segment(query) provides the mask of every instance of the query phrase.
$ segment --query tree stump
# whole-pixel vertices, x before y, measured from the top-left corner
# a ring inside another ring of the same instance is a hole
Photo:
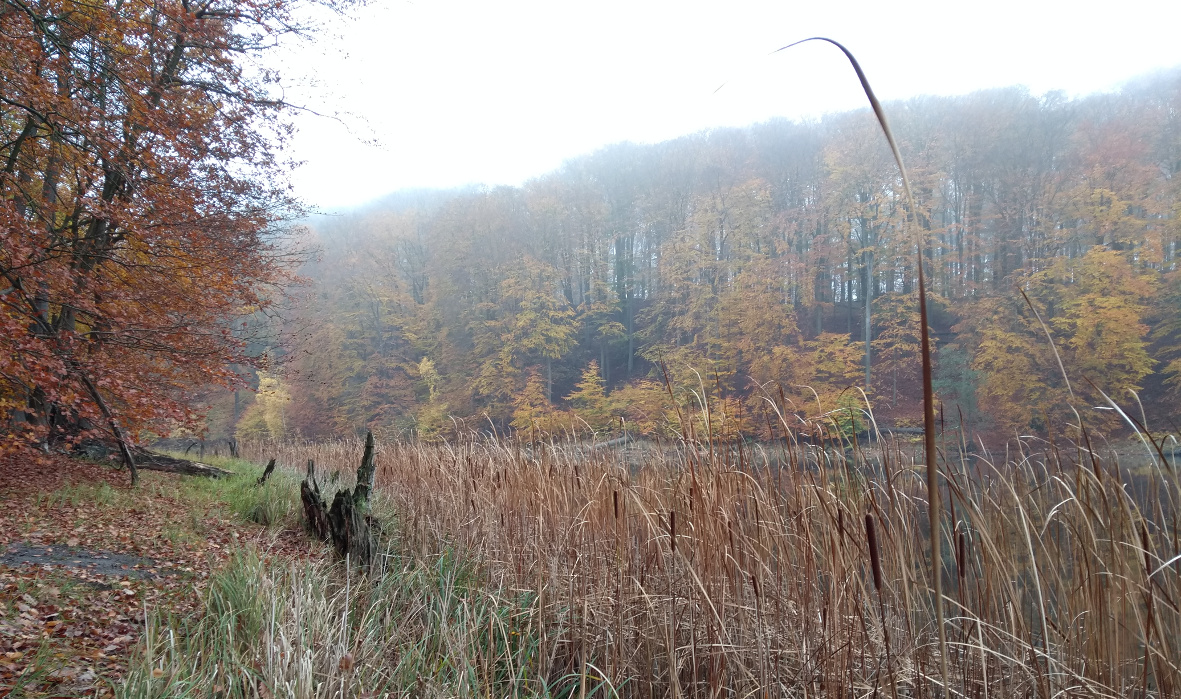
[[[276,458],[271,458],[265,469],[263,475],[257,479],[256,485],[262,486],[268,479],[274,470],[276,465]]]
[[[334,547],[339,555],[359,564],[363,567],[369,567],[373,561],[376,550],[376,539],[369,524],[369,519],[354,503],[353,497],[347,489],[336,492],[331,509],[328,514],[328,522]]]
[[[374,528],[375,523],[369,513],[369,498],[374,486],[375,477],[374,440],[372,434],[368,433],[362,462],[357,471],[357,484],[351,493],[346,489],[336,491],[330,510],[326,505],[314,476],[314,463],[309,460],[307,477],[301,484],[301,499],[304,507],[305,525],[309,534],[321,540],[331,540],[337,553],[366,568],[372,564],[376,554],[377,543]]]

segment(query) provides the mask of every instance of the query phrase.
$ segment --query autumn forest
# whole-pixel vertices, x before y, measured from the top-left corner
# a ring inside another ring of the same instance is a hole
[[[383,65],[361,71],[394,109],[472,130],[509,113],[503,93],[561,101],[531,80],[569,73],[579,40],[626,46],[671,37],[699,53],[688,29],[755,44],[744,13],[677,6],[620,24],[597,3],[468,3],[367,3],[363,0],[0,0],[0,695],[7,697],[616,697],[1181,697],[1181,446],[1181,67],[1149,73],[1104,92],[1068,94],[1015,87],[879,102],[867,76],[921,70],[901,50],[928,46],[905,11],[906,35],[883,52],[864,31],[866,68],[835,37],[798,40],[854,72],[869,107],[810,119],[740,120],[669,140],[572,149],[583,154],[517,185],[402,190],[341,214],[318,211],[298,175],[307,118],[360,132],[369,95],[356,93],[357,115],[308,93],[343,82],[350,37],[380,28]],[[691,72],[677,60],[624,67],[645,77],[643,100],[607,99],[612,111],[665,107],[647,76]],[[464,30],[475,43],[493,36],[483,69],[431,74],[464,46]],[[373,141],[331,176],[359,192],[372,183]],[[593,85],[617,86],[599,54],[570,92],[588,108]],[[524,140],[505,137],[517,167],[551,144],[531,129]],[[475,155],[458,146],[437,156],[454,184]],[[401,129],[381,192],[420,135]],[[522,71],[517,56],[552,58],[553,73]],[[398,40],[417,64],[386,66]],[[1054,56],[1067,28],[1037,39]],[[752,4],[749,16],[770,16],[780,3]],[[491,96],[483,111],[447,110]],[[497,78],[492,57],[518,63]]]
[[[346,216],[314,218],[311,244],[319,253],[304,269],[301,298],[273,318],[252,320],[289,344],[271,352],[274,368],[258,375],[258,398],[213,396],[210,428],[224,435],[321,438],[368,428],[397,435],[444,436],[461,428],[524,432],[673,435],[704,400],[715,403],[714,432],[770,438],[776,406],[800,422],[871,403],[879,428],[922,425],[915,262],[898,172],[872,114],[866,109],[803,124],[778,120],[741,129],[721,129],[652,145],[618,144],[577,159],[522,186],[399,193]],[[1072,99],[1011,88],[954,97],[929,97],[888,105],[918,200],[917,222],[926,235],[937,396],[943,422],[991,440],[1044,431],[1082,405],[1088,420],[1112,430],[1122,426],[1103,394],[1122,405],[1140,403],[1149,420],[1168,430],[1181,394],[1181,177],[1181,78],[1174,72],[1140,80],[1119,92]]]

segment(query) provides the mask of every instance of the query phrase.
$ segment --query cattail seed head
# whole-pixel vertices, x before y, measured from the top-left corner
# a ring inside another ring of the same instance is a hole
[[[867,513],[865,517],[865,522],[867,541],[870,555],[873,580],[875,589],[880,596],[882,585],[882,578],[880,556],[877,539],[875,522],[872,515]]]
[[[1142,521],[1140,528],[1140,536],[1143,556],[1146,574],[1151,574],[1152,569],[1150,557],[1150,541],[1146,526]]]

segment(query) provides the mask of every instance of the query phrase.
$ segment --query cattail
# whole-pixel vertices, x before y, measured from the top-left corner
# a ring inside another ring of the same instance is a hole
[[[1142,521],[1140,528],[1140,536],[1142,547],[1142,551],[1146,575],[1151,575],[1152,569],[1150,557],[1151,555],[1149,537],[1145,524]],[[1148,580],[1149,587],[1151,590],[1151,580]]]
[[[617,490],[613,492],[613,506],[614,516],[617,521],[619,518],[619,495]]]
[[[865,522],[867,541],[870,555],[873,580],[875,589],[880,596],[882,585],[882,578],[880,557],[877,539],[875,522],[872,515],[867,513],[865,517]]]
[[[672,554],[676,552],[676,526],[675,511],[669,511],[670,535],[670,545]]]
[[[962,594],[963,585],[966,572],[965,568],[966,550],[966,541],[965,534],[962,530],[957,533],[956,544],[956,558],[957,570],[959,581],[959,585]]]

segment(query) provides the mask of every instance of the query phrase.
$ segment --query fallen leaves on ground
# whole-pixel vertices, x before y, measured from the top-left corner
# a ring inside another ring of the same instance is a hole
[[[140,488],[131,491],[125,471],[60,455],[28,454],[0,458],[0,554],[17,543],[45,562],[0,566],[0,697],[45,696],[113,697],[143,630],[145,613],[183,615],[197,611],[209,576],[223,564],[236,546],[251,540],[268,555],[295,557],[318,556],[319,552],[294,532],[270,532],[258,525],[238,520],[221,504],[186,500],[176,486],[183,475],[144,472]],[[112,554],[137,557],[138,563],[99,567],[93,558]]]

